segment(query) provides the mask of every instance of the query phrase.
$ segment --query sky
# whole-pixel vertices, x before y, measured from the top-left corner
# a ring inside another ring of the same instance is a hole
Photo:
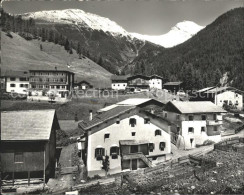
[[[18,14],[45,10],[78,9],[105,17],[106,17],[114,21],[129,32],[136,32],[141,34],[154,35],[160,35],[166,33],[174,26],[178,23],[187,20],[192,21],[202,26],[206,26],[215,20],[219,16],[229,10],[238,7],[244,7],[244,0],[99,0],[87,0],[85,1],[71,0],[6,0],[2,2],[3,9],[7,12],[13,14]]]

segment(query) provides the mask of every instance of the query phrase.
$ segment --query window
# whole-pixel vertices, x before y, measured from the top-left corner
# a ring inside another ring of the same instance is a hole
[[[213,116],[213,120],[217,120],[217,115],[215,113]]]
[[[180,127],[177,126],[177,133],[181,132],[180,131]]]
[[[237,92],[236,94],[235,94],[237,98],[238,96]]]
[[[159,147],[159,148],[162,152],[164,150],[166,145],[165,142],[160,142]]]
[[[206,120],[206,115],[203,115],[201,116],[202,120]]]
[[[194,128],[193,127],[189,127],[188,129],[188,133],[194,133]]]
[[[15,84],[10,84],[10,87],[15,87]]]
[[[65,86],[62,86],[63,89],[65,89]]]
[[[167,118],[167,111],[165,114],[165,118]]]
[[[61,82],[65,81],[61,78],[60,81]]]
[[[57,89],[60,89],[60,87],[61,86],[57,85]]]
[[[193,121],[194,120],[194,116],[190,115],[192,116],[187,117],[189,118],[189,121]]]
[[[46,78],[46,82],[49,82],[49,78]]]
[[[120,84],[117,85],[120,86]]]
[[[214,126],[214,131],[218,131],[218,126]]]
[[[205,127],[201,127],[201,132],[205,132]]]
[[[131,135],[134,136],[136,135],[136,132],[132,132]]]
[[[28,88],[28,84],[24,84],[24,87],[27,88]]]
[[[150,124],[150,118],[144,118],[144,124]]]
[[[14,153],[14,162],[17,163],[23,163],[24,162],[23,153],[24,152],[18,152]]]
[[[177,121],[180,120],[180,115],[178,114],[177,113],[176,118]]]
[[[153,152],[154,148],[155,148],[155,144],[153,143],[149,143],[149,151],[152,152]]]
[[[24,84],[20,84],[20,87],[24,87]]]
[[[116,124],[120,124],[120,119],[118,117],[116,120]]]
[[[156,130],[155,132],[155,136],[160,135],[161,137],[161,130]]]
[[[238,102],[237,100],[235,104],[237,107],[239,103]]]
[[[39,81],[42,82],[43,81],[42,78],[39,78]]]
[[[96,148],[95,151],[95,158],[98,160],[102,160],[104,155],[105,155],[105,149],[103,148]]]
[[[107,133],[105,134],[104,135],[104,139],[109,138],[111,136],[109,135],[111,134]]]
[[[136,119],[134,118],[130,118],[129,123],[130,126],[133,127],[136,125]]]
[[[112,85],[115,86],[115,84]]]
[[[153,156],[155,157],[152,157],[152,160],[157,160],[157,156]]]
[[[10,81],[15,81],[17,79],[14,77],[10,77]]]
[[[26,81],[28,79],[26,78],[19,78],[20,81]]]
[[[119,154],[119,147],[115,146],[112,146],[110,149],[110,156],[112,156],[112,159],[117,159]]]
[[[51,86],[52,89],[54,89],[54,86]]]

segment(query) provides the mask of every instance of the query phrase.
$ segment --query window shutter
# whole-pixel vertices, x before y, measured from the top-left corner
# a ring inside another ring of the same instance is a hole
[[[98,150],[98,148],[96,148],[95,151],[95,158],[97,158]]]
[[[101,148],[102,152],[102,156],[105,156],[105,149],[103,148]]]

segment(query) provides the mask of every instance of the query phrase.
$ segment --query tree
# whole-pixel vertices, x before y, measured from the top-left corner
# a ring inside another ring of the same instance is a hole
[[[104,169],[106,174],[107,177],[107,173],[109,169],[110,164],[109,160],[109,156],[107,154],[104,159],[103,157],[102,164],[102,169]]]
[[[40,50],[43,51],[43,47],[41,43],[40,46]]]
[[[50,42],[54,42],[54,31],[52,30],[50,30],[49,33],[48,41]]]
[[[78,42],[77,47],[77,51],[76,51],[79,56],[79,59],[81,59],[81,44],[82,43]]]
[[[67,52],[70,51],[70,43],[68,39],[69,38],[66,38],[64,47]]]

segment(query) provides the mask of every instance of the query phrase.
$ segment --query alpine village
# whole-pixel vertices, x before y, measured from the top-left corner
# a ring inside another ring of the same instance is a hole
[[[244,7],[230,10],[221,15],[208,25],[200,28],[192,37],[180,44],[167,48],[139,38],[127,32],[120,27],[120,31],[108,30],[103,26],[117,24],[108,19],[76,9],[43,11],[14,15],[8,13],[1,9],[1,109],[0,182],[2,194],[180,194],[242,194],[244,190],[244,112],[243,108],[244,82]],[[101,22],[100,29],[94,25]],[[87,17],[92,22],[88,24]]]

